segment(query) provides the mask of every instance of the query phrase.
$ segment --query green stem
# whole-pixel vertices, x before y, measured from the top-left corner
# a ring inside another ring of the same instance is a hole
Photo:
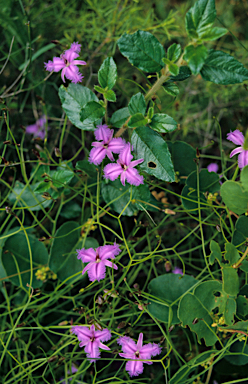
[[[165,75],[163,75],[159,78],[158,79],[152,87],[145,96],[145,99],[148,100],[156,93],[167,79],[169,76],[169,74]]]

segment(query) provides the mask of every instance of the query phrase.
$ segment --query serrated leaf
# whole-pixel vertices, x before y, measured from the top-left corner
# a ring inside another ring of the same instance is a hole
[[[140,91],[139,93],[138,93],[131,97],[131,99],[128,105],[128,108],[131,115],[136,115],[134,114],[140,113],[143,115],[145,115],[146,109],[146,104],[144,96]]]
[[[123,124],[127,121],[130,116],[129,110],[128,107],[124,107],[126,108],[122,108],[113,113],[113,114],[110,120],[110,124],[115,127],[117,128],[121,128]]]
[[[97,121],[104,116],[105,112],[105,108],[99,103],[95,101],[91,101],[87,103],[81,111],[80,114],[80,121],[84,124],[88,124],[93,123]]]
[[[179,93],[180,92],[178,86],[176,84],[167,82],[167,83],[164,84],[163,88],[165,91],[165,92],[174,97],[176,97]]]
[[[227,33],[229,31],[225,28],[215,27],[211,29],[202,34],[200,38],[201,41],[212,41],[217,39],[221,37]]]
[[[176,128],[177,130],[178,125],[177,123],[173,118],[166,114],[158,113],[160,114],[154,114],[149,124],[152,129],[158,132],[162,133],[166,133],[174,131]]]
[[[107,90],[104,94],[104,96],[106,99],[107,100],[113,102],[117,101],[116,100],[116,96],[115,92],[111,90]]]
[[[221,196],[228,209],[239,215],[241,215],[246,212],[247,212],[248,208],[248,191],[243,191],[241,187],[237,182],[231,181],[227,181],[222,184],[220,191],[221,191]]]
[[[248,71],[243,65],[243,64],[238,61],[232,56],[224,52],[220,51],[210,50],[207,58],[203,67],[200,72],[204,80],[213,82],[213,83],[225,85],[230,84],[242,83],[244,81],[248,79]]]
[[[99,101],[97,97],[90,89],[79,84],[70,83],[67,89],[61,84],[59,91],[59,96],[61,100],[62,104],[62,108],[63,108],[67,115],[69,120],[78,128],[84,130],[90,131],[94,131],[95,127],[93,123],[89,123],[85,124],[80,121],[80,115],[81,109],[85,107],[88,102],[93,101],[97,102]],[[101,119],[96,123],[101,125]]]
[[[144,114],[138,113],[134,114],[136,115],[131,116],[131,117],[128,123],[128,127],[129,127],[133,128],[145,125],[147,123],[147,119],[142,115]]]
[[[144,162],[140,164],[140,168],[146,172],[162,180],[172,182],[175,180],[175,176],[170,154],[166,143],[158,133],[147,127],[143,126],[144,127],[139,127],[134,130],[131,138],[131,142],[137,155],[137,158],[143,158]]]
[[[210,247],[211,253],[209,259],[209,264],[212,266],[216,258],[220,264],[222,261],[222,255],[220,247],[218,243],[213,240],[212,239],[210,243]]]
[[[167,57],[170,61],[174,62],[178,60],[181,54],[182,50],[180,44],[173,43],[168,49],[167,52]]]
[[[117,42],[119,48],[123,56],[127,57],[131,64],[146,72],[157,72],[161,70],[164,66],[161,58],[165,57],[165,52],[163,47],[156,38],[151,33],[144,31],[138,31],[133,34],[123,34]]]
[[[179,73],[179,67],[175,64],[169,64],[168,67],[169,72],[174,76],[177,76]]]
[[[192,73],[191,72],[191,71],[188,66],[181,66],[179,69],[179,74],[176,76],[170,76],[170,77],[169,81],[183,81],[190,77]]]
[[[189,67],[193,74],[198,74],[202,68],[208,55],[208,51],[206,47],[204,45],[192,46],[194,45],[190,45],[185,48],[184,58],[185,61],[187,61]]]
[[[186,29],[189,36],[193,38],[198,38],[209,30],[211,30],[211,27],[215,19],[216,15],[215,4],[215,0],[199,0],[195,2],[193,7],[187,12],[185,20],[186,24]]]
[[[98,81],[102,88],[104,88],[108,87],[109,90],[112,89],[115,84],[117,77],[117,67],[112,57],[107,57],[104,61],[101,66],[98,73]]]

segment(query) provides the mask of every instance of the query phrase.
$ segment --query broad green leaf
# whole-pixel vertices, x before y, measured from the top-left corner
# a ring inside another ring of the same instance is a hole
[[[148,286],[149,292],[154,297],[149,297],[149,301],[148,310],[153,316],[162,321],[168,323],[172,324],[176,324],[181,323],[177,315],[177,311],[180,297],[184,295],[188,291],[198,282],[193,276],[185,275],[183,276],[171,273],[168,273],[151,280]]]
[[[228,362],[230,364],[236,365],[240,366],[248,364],[248,346],[246,343],[246,341],[237,341],[231,345],[229,351],[226,351],[224,357]]]
[[[136,213],[144,208],[148,211],[150,209],[149,205],[144,204],[150,201],[151,195],[149,188],[147,184],[141,185],[137,187],[130,187],[130,185],[123,186],[119,180],[115,180],[106,184],[102,182],[101,191],[102,197],[107,204],[111,203],[110,207],[119,214],[122,212],[122,215],[127,216],[132,216]]]
[[[210,174],[207,169],[202,169],[199,174],[199,190],[204,193],[206,192],[213,193],[217,192],[220,188],[219,177],[216,173],[211,172]],[[187,181],[187,186],[196,190],[197,190],[197,171],[194,171],[188,176]]]
[[[156,38],[151,33],[144,31],[138,31],[133,34],[123,34],[117,42],[119,48],[123,56],[127,57],[131,64],[146,72],[157,72],[161,70],[164,66],[162,60],[163,57],[165,57],[165,52],[163,47]]]
[[[185,185],[182,191],[181,195],[183,207],[187,210],[191,211],[192,214],[198,214],[198,208],[199,210],[198,203],[198,194],[196,189],[192,188],[190,188],[186,185]],[[199,196],[200,198],[200,202],[206,203],[206,199],[203,194],[201,191]],[[206,208],[206,206],[204,205],[200,205],[200,209]]]
[[[230,84],[242,83],[244,81],[248,79],[248,71],[243,65],[243,64],[238,61],[233,57],[225,52],[214,50],[210,50],[207,58],[203,67],[200,72],[204,80],[213,82],[213,83],[225,85]]]
[[[98,73],[98,81],[102,88],[106,88],[106,86],[109,90],[112,89],[115,84],[117,77],[117,67],[112,57],[107,57],[104,61],[101,66]]]
[[[239,295],[236,300],[237,306],[237,317],[242,320],[247,320],[248,312],[248,303],[247,298],[241,295]]]
[[[154,114],[149,125],[152,129],[158,132],[162,133],[166,133],[171,132],[178,128],[178,124],[177,123],[173,118],[166,114],[158,113],[159,114]]]
[[[111,90],[107,90],[104,94],[104,96],[106,99],[107,100],[111,102],[115,102],[116,100],[116,96],[115,92]]]
[[[199,73],[203,66],[208,55],[208,51],[206,47],[203,45],[193,46],[195,45],[190,45],[185,48],[185,52],[183,57],[186,62],[187,62],[190,69],[193,74],[196,75]]]
[[[244,167],[241,171],[240,179],[242,184],[243,189],[246,191],[248,191],[248,165]]]
[[[110,124],[117,128],[121,128],[123,124],[127,121],[130,116],[129,110],[128,107],[124,107],[126,108],[122,108],[113,113],[113,114],[110,120]]]
[[[222,261],[222,255],[220,247],[218,243],[213,240],[212,239],[210,243],[210,247],[211,253],[209,259],[209,264],[212,265],[213,265],[216,258],[220,264]]]
[[[167,141],[168,147],[170,151],[175,171],[178,175],[180,177],[178,178],[187,176],[196,169],[196,165],[194,160],[196,157],[196,150],[191,146],[185,142],[181,141],[174,141],[176,142]],[[183,181],[186,179],[180,179]]]
[[[187,12],[185,20],[186,24],[186,29],[189,36],[193,38],[197,38],[209,31],[211,28],[216,16],[215,4],[215,0],[199,0],[195,2],[193,7]]]
[[[14,204],[17,200],[17,206],[22,207],[27,207],[25,208],[31,211],[38,211],[42,209],[42,205],[44,209],[45,208],[51,205],[52,201],[45,200],[45,199],[40,196],[35,194],[34,191],[38,186],[41,183],[36,183],[30,186],[27,186],[19,181],[16,181],[13,189],[8,198],[9,201]]]
[[[140,164],[140,168],[149,174],[153,175],[159,179],[166,181],[171,182],[175,181],[175,176],[170,154],[166,143],[158,133],[147,127],[143,126],[144,127],[139,127],[133,131],[131,138],[131,142],[137,155],[137,158],[143,158],[144,162]]]
[[[246,212],[248,211],[248,191],[243,191],[241,187],[237,182],[231,181],[227,181],[222,184],[221,189],[221,196],[228,209],[239,215],[241,215]]]
[[[64,185],[69,183],[72,178],[74,177],[74,173],[72,171],[68,170],[63,170],[55,171],[53,174],[52,172],[50,178],[54,187],[59,188],[63,187]]]
[[[179,74],[176,76],[170,76],[170,81],[183,81],[190,77],[192,73],[191,72],[191,71],[188,66],[181,66],[179,69]]]
[[[170,83],[168,82],[164,84],[163,88],[165,91],[165,92],[174,97],[176,97],[179,93],[180,92],[178,86],[174,83]]]
[[[226,242],[225,247],[226,252],[224,256],[225,258],[225,260],[229,261],[229,264],[232,265],[236,263],[240,258],[239,254],[235,246],[231,243],[227,243]]]
[[[95,101],[90,101],[83,107],[80,113],[80,121],[84,124],[88,124],[93,123],[97,121],[104,116],[105,112],[105,108],[99,103]]]
[[[145,125],[147,123],[147,119],[140,113],[136,113],[135,115],[131,116],[131,117],[128,123],[128,127],[134,128],[137,127]]]
[[[178,60],[181,54],[182,50],[180,44],[173,43],[168,49],[167,52],[167,58],[172,62],[174,62]]]
[[[92,178],[96,178],[97,173],[95,164],[88,163],[90,162],[87,160],[81,160],[77,162],[75,168],[82,171],[87,175]]]
[[[239,291],[239,280],[238,273],[237,269],[232,268],[232,267],[227,265],[223,265],[221,269],[222,269],[223,290],[227,295],[235,296],[236,297]]]
[[[234,324],[230,327],[222,327],[227,330],[228,330],[228,329],[240,331],[244,331],[244,332],[248,333],[248,321],[240,321]]]
[[[243,216],[239,217],[237,221],[236,221],[234,234],[233,235],[232,243],[236,246],[240,245],[240,244],[245,242],[248,237],[248,217],[246,216]]]
[[[2,253],[2,262],[7,275],[10,281],[16,285],[21,286],[27,289],[27,284],[30,284],[31,271],[30,258],[32,259],[33,272],[32,287],[36,288],[40,287],[43,283],[41,280],[37,280],[35,274],[38,268],[43,266],[47,266],[49,257],[45,245],[41,242],[35,237],[29,234],[28,233],[26,238],[26,234],[22,231],[11,236],[7,238],[4,245]],[[31,255],[30,256],[29,247],[30,246]]]
[[[63,206],[62,211],[61,209],[60,216],[61,216],[67,219],[72,219],[76,218],[81,214],[82,210],[82,209],[79,204],[73,201],[70,201],[64,205]]]
[[[134,115],[138,113],[140,113],[143,115],[145,115],[146,109],[146,104],[144,96],[140,91],[139,93],[138,93],[131,97],[131,99],[128,105],[128,110],[129,108],[130,115]]]
[[[169,72],[174,76],[177,76],[179,73],[179,67],[175,64],[169,64],[168,67]]]
[[[229,31],[226,28],[214,27],[202,34],[200,38],[201,41],[212,41],[217,39],[221,37],[227,33]]]
[[[40,182],[33,191],[33,192],[38,194],[38,193],[40,194],[45,192],[49,190],[51,186],[51,182],[46,182],[42,181],[44,182]]]
[[[94,131],[95,127],[93,123],[89,123],[85,124],[80,121],[80,115],[81,109],[85,107],[88,102],[93,101],[97,102],[99,101],[97,97],[90,89],[79,84],[70,83],[67,89],[61,84],[59,91],[59,96],[62,103],[62,107],[66,113],[70,121],[78,128],[89,131]],[[101,124],[101,119],[96,123]]]

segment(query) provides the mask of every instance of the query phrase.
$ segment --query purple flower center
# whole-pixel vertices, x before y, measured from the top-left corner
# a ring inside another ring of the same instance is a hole
[[[135,355],[138,359],[140,357],[139,352],[140,351],[136,351],[135,354]]]
[[[95,258],[96,262],[96,263],[100,263],[101,261],[101,260],[98,253],[96,253],[96,260]]]
[[[89,340],[92,342],[96,341],[95,340],[95,337],[94,336]]]
[[[122,170],[123,168],[125,172],[126,171],[128,167],[129,166],[124,165],[126,164],[121,163],[120,166],[121,164]]]

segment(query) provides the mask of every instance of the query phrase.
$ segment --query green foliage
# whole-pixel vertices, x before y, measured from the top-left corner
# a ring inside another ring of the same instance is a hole
[[[80,113],[80,120],[85,126],[92,123],[96,122],[104,116],[105,112],[105,108],[99,103],[95,101],[90,101],[83,107]]]
[[[107,57],[104,61],[99,70],[98,75],[98,81],[102,88],[107,88],[110,90],[112,89],[116,82],[117,76],[117,67],[112,57]]]
[[[128,108],[131,116],[136,114],[139,113],[143,115],[145,115],[146,109],[146,104],[145,99],[143,94],[139,92],[133,96],[132,97],[128,105]]]
[[[168,115],[167,114],[157,113],[159,114],[154,114],[149,124],[150,128],[151,128],[156,131],[162,133],[166,133],[174,131],[178,126],[175,120]]]
[[[248,192],[243,190],[240,184],[236,182],[232,181],[227,181],[221,185],[221,196],[224,202],[230,210],[234,212],[239,215],[243,214],[243,213],[247,212],[248,208]]]
[[[196,165],[194,161],[196,157],[196,150],[191,146],[185,142],[181,141],[177,141],[173,142],[167,141],[167,144],[171,154],[171,156],[175,171],[178,175],[180,180],[182,181],[184,179],[180,179],[181,175],[183,177],[188,176],[191,172],[195,171]]]
[[[203,45],[193,46],[195,45],[190,45],[186,47],[184,55],[184,60],[186,60],[191,71],[194,75],[198,74],[201,70],[203,66],[208,55],[208,51],[206,47]]]

